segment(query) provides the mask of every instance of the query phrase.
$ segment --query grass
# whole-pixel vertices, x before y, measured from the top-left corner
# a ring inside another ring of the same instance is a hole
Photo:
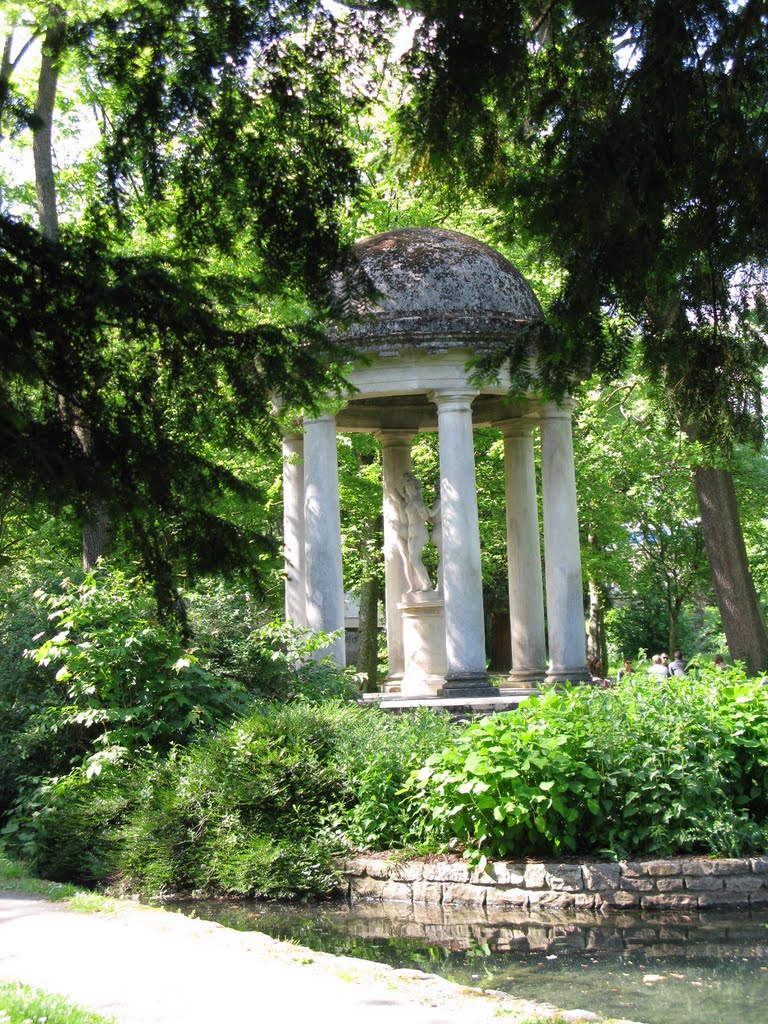
[[[26,865],[0,854],[0,891],[22,892],[41,896],[52,902],[68,901],[71,909],[83,912],[112,912],[115,908],[115,901],[95,893],[81,889],[69,883],[60,883],[43,880],[30,875]],[[7,1024],[1,1016],[0,1024]]]
[[[63,997],[26,986],[16,982],[0,982],[0,1024],[112,1024],[114,1018],[108,1018],[70,1003]]]

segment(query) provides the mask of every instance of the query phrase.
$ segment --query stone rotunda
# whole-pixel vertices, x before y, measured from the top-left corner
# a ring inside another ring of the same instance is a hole
[[[541,317],[541,308],[529,285],[509,261],[481,242],[458,232],[420,228],[389,231],[363,241],[355,247],[356,258],[374,286],[373,298],[357,300],[358,319],[340,338],[358,357],[348,378],[353,386],[341,411],[302,420],[302,432],[284,437],[285,617],[311,629],[342,632],[331,653],[344,665],[344,604],[336,432],[369,432],[380,440],[382,457],[386,624],[389,674],[385,689],[410,697],[480,697],[500,692],[489,684],[486,667],[481,556],[473,440],[474,427],[494,427],[504,435],[511,653],[510,688],[526,689],[545,679],[554,682],[586,680],[585,637],[570,402],[555,406],[532,393],[512,400],[504,375],[481,384],[473,380],[469,363],[480,353],[509,344],[522,327]],[[422,502],[420,483],[411,473],[411,440],[422,431],[438,431],[440,496],[430,509]],[[542,571],[533,435],[540,430],[545,575]],[[441,554],[438,577],[433,587],[420,556],[429,539]]]

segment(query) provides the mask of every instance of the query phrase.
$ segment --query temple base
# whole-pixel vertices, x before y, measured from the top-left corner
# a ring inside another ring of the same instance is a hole
[[[466,674],[450,674],[446,676],[445,683],[438,692],[438,696],[446,698],[453,697],[469,698],[476,697],[499,696],[499,688],[492,684],[486,673]]]

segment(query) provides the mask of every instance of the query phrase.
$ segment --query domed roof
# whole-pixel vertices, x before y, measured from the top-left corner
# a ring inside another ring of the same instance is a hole
[[[411,228],[388,231],[359,242],[354,248],[353,270],[336,281],[337,295],[353,295],[346,308],[361,319],[342,332],[341,339],[366,350],[411,347],[455,347],[487,348],[506,340],[523,326],[543,316],[540,305],[528,283],[505,257],[480,241],[459,232],[432,228]],[[375,289],[372,298],[356,298],[352,283],[360,269]]]

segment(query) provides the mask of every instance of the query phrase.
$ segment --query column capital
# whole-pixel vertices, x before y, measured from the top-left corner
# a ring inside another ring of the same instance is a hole
[[[428,400],[434,403],[440,408],[444,408],[450,411],[462,411],[466,409],[471,409],[472,400],[480,393],[477,389],[466,387],[457,386],[454,387],[430,391],[427,395]]]
[[[304,427],[311,423],[331,423],[336,424],[336,418],[335,414],[329,412],[325,412],[315,416],[305,415],[302,420]]]
[[[574,410],[578,404],[574,398],[566,397],[560,403],[550,402],[542,403],[537,417],[542,421],[549,419],[571,419]]]
[[[410,446],[415,434],[412,430],[379,428],[371,432],[379,441],[382,447],[399,446]]]
[[[531,418],[516,417],[494,422],[493,426],[502,432],[505,437],[531,437],[536,425]]]

